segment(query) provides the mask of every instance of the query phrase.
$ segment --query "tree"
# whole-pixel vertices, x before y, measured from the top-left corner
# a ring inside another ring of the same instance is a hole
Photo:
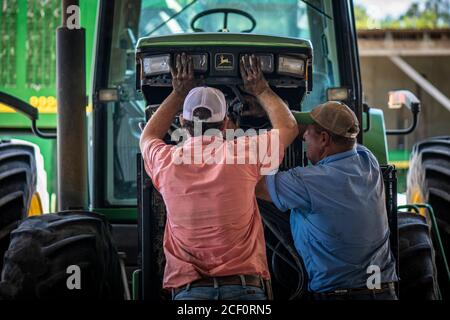
[[[374,19],[369,16],[365,7],[361,5],[355,4],[354,9],[356,24],[357,29],[371,29],[379,27],[379,23]]]
[[[371,18],[368,14],[366,8],[360,5],[355,5],[355,16],[357,28],[362,29],[384,28],[385,29],[402,29],[400,28],[417,29],[448,28],[450,27],[450,0],[428,0],[424,3],[418,2],[413,2],[405,13],[398,18],[394,18],[389,15],[380,21],[377,21]]]
[[[450,27],[450,0],[428,0],[421,6],[418,2],[413,3],[405,13],[400,18],[400,26],[404,28],[417,28],[421,29],[426,28],[437,28]]]

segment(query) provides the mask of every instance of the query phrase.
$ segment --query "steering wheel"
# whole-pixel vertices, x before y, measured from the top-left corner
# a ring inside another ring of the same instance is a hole
[[[253,16],[246,12],[238,9],[224,8],[218,8],[216,9],[206,10],[195,15],[192,20],[190,25],[194,32],[204,32],[204,30],[200,28],[197,28],[193,25],[201,18],[212,14],[219,13],[224,13],[224,25],[223,29],[217,31],[220,32],[228,32],[228,14],[234,14],[238,15],[243,16],[249,20],[250,20],[252,24],[251,28],[246,30],[242,30],[241,32],[249,33],[255,29],[256,25],[256,21]]]

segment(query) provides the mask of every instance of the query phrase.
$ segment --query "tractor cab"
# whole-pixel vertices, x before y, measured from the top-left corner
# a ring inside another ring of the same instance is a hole
[[[351,15],[352,5],[350,1],[303,0],[261,1],[215,1],[205,0],[168,2],[116,0],[101,2],[100,7],[96,58],[93,87],[94,106],[92,139],[93,143],[92,205],[97,211],[105,212],[111,220],[117,239],[135,239],[136,229],[129,219],[135,216],[138,220],[139,268],[134,274],[134,282],[139,284],[138,297],[145,299],[168,298],[161,295],[162,276],[164,269],[164,256],[162,248],[165,220],[165,208],[162,199],[145,173],[139,152],[138,142],[141,131],[141,124],[147,120],[172,90],[170,66],[176,54],[184,52],[193,57],[195,77],[207,85],[220,89],[226,96],[229,116],[236,118],[241,128],[271,128],[267,117],[245,116],[246,106],[238,60],[245,54],[254,54],[260,57],[263,73],[272,89],[294,110],[307,111],[328,100],[341,100],[351,107],[362,123],[362,104],[355,30]],[[293,248],[286,218],[273,207],[260,202],[264,222],[268,256],[275,295],[280,299],[299,298],[306,290],[306,280],[302,262]],[[297,139],[288,149],[282,164],[282,170],[306,164],[301,140]],[[127,251],[127,242],[118,242],[119,250]],[[133,253],[128,250],[128,263],[134,264]],[[128,207],[133,216],[124,214],[123,207]],[[175,129],[180,125],[175,118],[171,129]],[[386,148],[382,146],[379,153],[386,154]],[[358,138],[362,142],[362,131]]]
[[[354,32],[348,11],[352,9],[350,2],[284,0],[280,1],[177,1],[139,1],[117,0],[100,2],[97,46],[93,84],[93,112],[92,153],[94,164],[90,180],[95,186],[91,192],[93,208],[106,208],[110,214],[119,206],[134,207],[136,203],[136,168],[134,156],[138,151],[139,123],[145,121],[145,111],[148,117],[171,91],[170,63],[176,53],[186,52],[194,57],[196,77],[204,80],[205,85],[217,87],[225,93],[229,108],[229,115],[240,115],[243,108],[239,59],[243,54],[253,53],[261,57],[265,76],[276,93],[289,104],[291,109],[308,111],[318,104],[330,99],[346,101],[362,121],[362,105],[360,92],[357,54],[351,38]],[[267,127],[267,119],[243,117],[240,122],[242,127]],[[110,215],[120,220],[123,216],[119,213]]]

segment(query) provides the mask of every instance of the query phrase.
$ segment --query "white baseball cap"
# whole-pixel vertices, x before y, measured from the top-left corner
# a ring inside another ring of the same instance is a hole
[[[202,120],[196,119],[198,121],[210,123],[216,122],[220,122],[224,120],[226,113],[226,101],[224,96],[222,92],[216,88],[208,87],[196,87],[191,90],[187,96],[184,101],[183,110],[183,118],[190,121],[194,121],[194,111],[198,108],[202,107],[207,109],[211,111],[211,117]]]

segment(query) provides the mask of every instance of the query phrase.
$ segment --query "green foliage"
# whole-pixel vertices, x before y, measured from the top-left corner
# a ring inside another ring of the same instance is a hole
[[[356,5],[354,6],[354,10],[356,25],[357,29],[367,29],[369,25],[370,17],[369,17],[365,8],[366,7],[364,7],[360,5]]]
[[[445,28],[450,28],[450,0],[427,0],[425,3],[419,2],[412,3],[406,12],[398,18],[394,18],[388,15],[382,20],[378,21],[371,18],[364,7],[360,5],[355,5],[355,13],[356,25],[358,29],[372,29],[376,28],[391,29],[422,29]]]

